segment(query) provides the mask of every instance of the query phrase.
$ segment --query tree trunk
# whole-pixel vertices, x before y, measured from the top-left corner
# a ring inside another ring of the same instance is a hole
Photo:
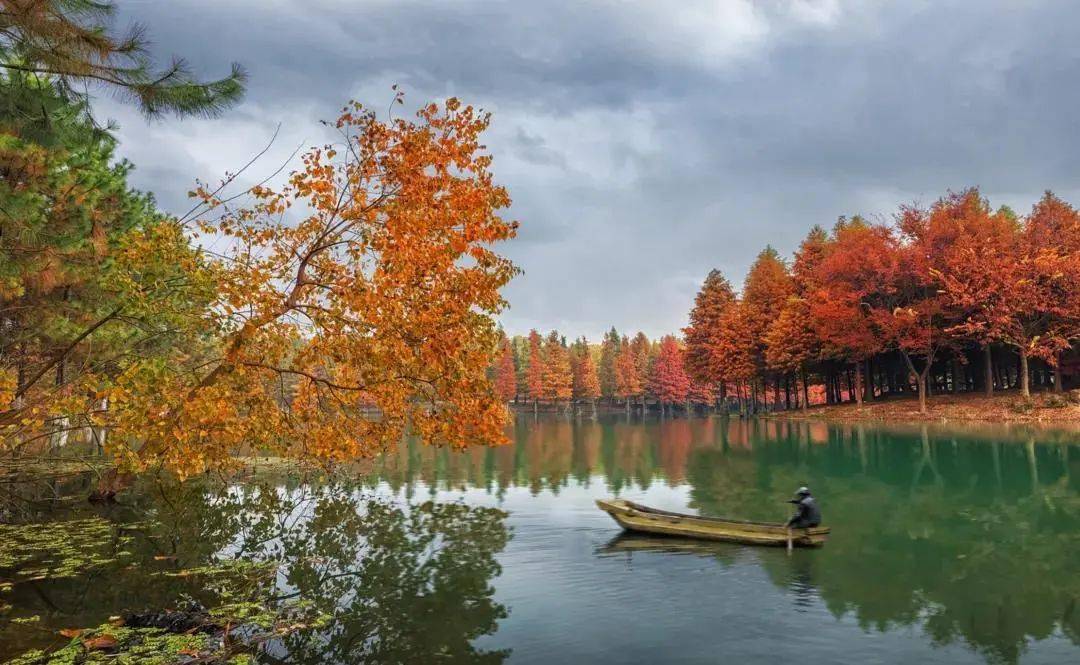
[[[862,368],[863,366],[861,361],[856,361],[854,374],[855,380],[855,385],[852,391],[854,394],[855,399],[860,409],[863,405],[863,372]],[[851,377],[849,372],[849,382]],[[850,383],[848,388],[851,388]]]
[[[802,411],[806,414],[809,404],[809,397],[806,372],[804,368],[800,370],[802,385],[803,397],[801,404]]]
[[[1026,398],[1030,397],[1029,364],[1028,355],[1026,349],[1021,349],[1019,354],[1020,362],[1019,376],[1022,396]]]
[[[1061,367],[1062,361],[1062,354],[1059,353],[1056,357],[1056,361],[1053,370],[1054,393],[1059,393],[1063,392],[1062,375]]]
[[[1007,388],[1005,381],[1005,377],[1003,375],[1001,363],[997,363],[993,362],[993,357],[992,350],[990,352],[992,369],[994,376],[994,386],[998,389],[1003,390]]]
[[[916,382],[916,390],[919,402],[919,410],[920,414],[926,414],[927,381],[932,363],[932,356],[926,357],[924,368],[922,372],[917,371],[911,358],[907,352],[902,352],[903,358],[912,376]]]
[[[868,358],[863,362],[864,374],[864,401],[871,401],[875,398],[874,391],[874,384],[872,364],[872,358]]]
[[[992,397],[994,389],[994,381],[993,370],[992,353],[990,344],[986,343],[983,347],[984,363],[984,380],[985,384],[984,389],[986,397]]]

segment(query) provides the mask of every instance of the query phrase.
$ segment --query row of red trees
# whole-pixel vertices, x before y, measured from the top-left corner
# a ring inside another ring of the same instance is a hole
[[[696,403],[710,406],[715,400],[715,393],[704,384],[692,382],[687,373],[683,346],[674,336],[666,336],[658,341],[651,341],[641,332],[631,339],[612,329],[599,346],[591,345],[583,336],[570,344],[556,330],[543,338],[535,329],[526,337],[503,338],[493,374],[495,388],[505,401],[531,402],[535,406],[541,401],[557,405],[582,402],[595,404],[598,399],[605,398],[610,402],[620,401],[629,412],[633,403],[644,407],[650,399],[659,404],[662,410],[676,404]]]
[[[1062,389],[1061,358],[1080,337],[1080,216],[1074,208],[1048,192],[1024,218],[1003,207],[995,211],[975,188],[944,197],[928,208],[904,206],[889,224],[841,218],[830,234],[815,226],[800,245],[790,266],[770,247],[761,253],[751,268],[739,297],[719,271],[711,271],[697,297],[686,329],[687,369],[693,378],[756,403],[772,384],[775,401],[809,403],[809,387],[821,382],[828,401],[839,401],[842,382],[856,401],[896,392],[916,392],[922,411],[932,384],[953,391],[983,389],[988,393],[1008,383],[1009,368],[1005,366],[1002,350],[1016,355],[1016,379],[1024,396],[1030,395],[1031,359],[1037,359],[1055,375],[1044,372],[1043,382]],[[983,372],[970,371],[978,363]]]
[[[570,344],[556,332],[504,339],[493,377],[504,400],[558,403],[605,400],[633,405],[711,404],[735,398],[745,410],[756,410],[762,403],[789,408],[821,400],[827,403],[915,393],[922,411],[931,390],[966,391],[1016,387],[1028,397],[1033,374],[1044,385],[1062,389],[1061,359],[1080,339],[1080,213],[1049,192],[1022,218],[1005,207],[994,210],[975,188],[947,195],[928,208],[903,206],[890,223],[872,223],[860,217],[841,218],[830,233],[815,225],[799,246],[790,264],[769,246],[757,256],[738,294],[719,271],[710,272],[696,298],[682,342],[671,335],[652,342],[642,332],[630,339],[612,329],[597,346],[581,338]]]

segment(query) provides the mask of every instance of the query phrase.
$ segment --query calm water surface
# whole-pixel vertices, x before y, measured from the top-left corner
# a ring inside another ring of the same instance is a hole
[[[611,417],[597,420],[519,416],[510,446],[456,454],[409,444],[383,459],[373,475],[356,483],[309,483],[283,478],[262,486],[141,488],[121,506],[96,512],[129,536],[120,561],[88,565],[58,580],[32,580],[0,562],[0,577],[18,581],[2,600],[12,608],[0,616],[0,655],[52,644],[49,629],[98,622],[124,608],[163,606],[185,590],[183,579],[153,574],[156,569],[197,565],[222,554],[280,562],[279,587],[322,602],[337,618],[330,631],[296,635],[270,646],[264,662],[704,663],[797,661],[808,663],[1080,663],[1080,450],[1073,435],[1013,430],[890,429],[712,418],[634,421]],[[666,509],[766,520],[786,518],[789,493],[805,483],[816,492],[833,535],[823,550],[781,550],[624,535],[593,503],[596,498],[617,495]],[[31,614],[42,618],[34,630],[3,620]],[[87,541],[87,550],[109,545]]]

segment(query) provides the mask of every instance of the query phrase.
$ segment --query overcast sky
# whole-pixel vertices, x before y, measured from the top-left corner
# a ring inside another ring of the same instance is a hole
[[[610,325],[655,336],[683,328],[695,292],[709,269],[719,268],[738,286],[751,260],[768,243],[788,256],[813,223],[830,226],[839,214],[887,217],[902,203],[931,202],[947,190],[977,184],[994,205],[1005,203],[1024,213],[1046,188],[1080,204],[1080,2],[1001,1],[735,0],[662,2],[568,1],[471,2],[388,0],[120,0],[122,22],[145,22],[159,56],[184,55],[205,78],[224,74],[232,60],[250,71],[249,95],[221,119],[145,123],[134,110],[105,98],[98,111],[120,123],[121,153],[136,163],[135,185],[154,192],[167,211],[187,210],[186,192],[195,179],[214,180],[245,163],[281,125],[280,136],[251,176],[270,174],[298,145],[322,142],[318,119],[332,119],[348,98],[385,107],[399,83],[412,106],[453,95],[495,113],[487,143],[495,158],[494,171],[515,200],[509,215],[522,223],[519,237],[502,248],[525,271],[505,292],[512,305],[502,320],[511,334],[534,327],[595,338]]]

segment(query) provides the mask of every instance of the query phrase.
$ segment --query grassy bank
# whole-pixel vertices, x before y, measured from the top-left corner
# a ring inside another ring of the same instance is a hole
[[[797,410],[774,413],[773,417],[792,419],[821,419],[839,421],[909,422],[914,421],[943,422],[985,422],[1068,424],[1080,425],[1080,392],[1074,391],[1065,394],[1049,393],[1037,393],[1027,400],[1014,391],[1006,391],[990,397],[972,394],[950,395],[935,395],[928,400],[926,413],[920,413],[917,398],[892,398],[865,402],[862,406],[852,403],[812,407],[805,412]]]

